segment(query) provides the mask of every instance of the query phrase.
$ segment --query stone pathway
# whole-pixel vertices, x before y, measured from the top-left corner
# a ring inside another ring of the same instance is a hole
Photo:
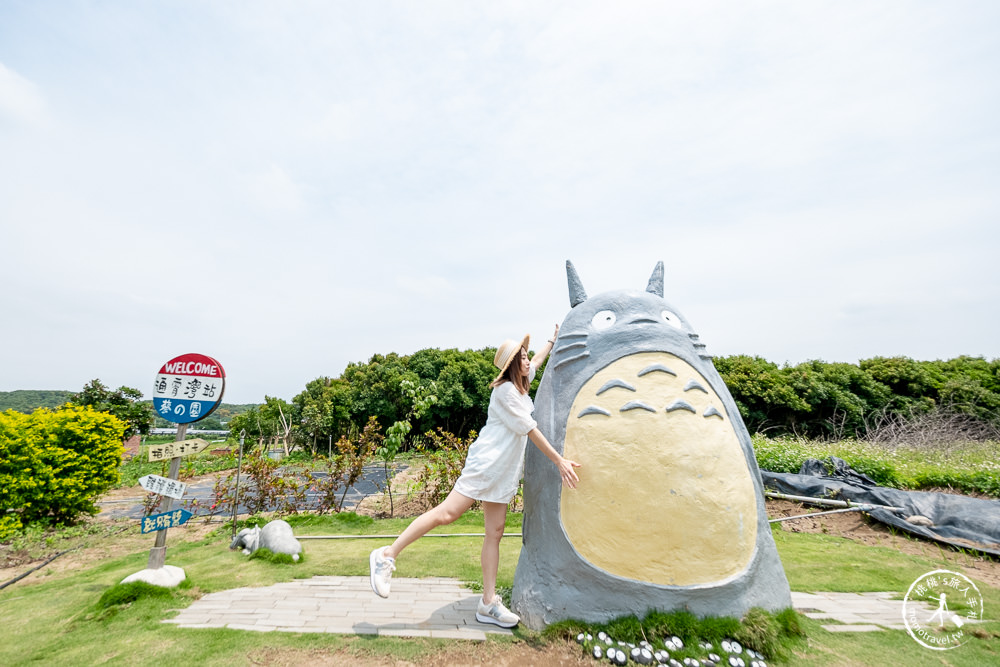
[[[812,593],[792,592],[793,608],[811,619],[835,621],[835,623],[823,624],[822,628],[830,632],[867,632],[887,629],[906,630],[903,618],[903,599],[898,599],[900,594],[885,592],[851,593],[832,592]],[[930,611],[930,607],[924,603],[912,601],[908,604]]]
[[[477,622],[475,616],[479,596],[457,580],[449,578],[393,578],[390,598],[384,600],[372,592],[368,577],[321,576],[260,588],[240,588],[206,595],[166,622],[189,628],[228,628],[259,631],[311,632],[445,638],[452,639],[485,640],[486,633],[511,634],[511,630]]]
[[[393,578],[391,598],[380,598],[372,593],[368,577],[321,576],[260,588],[239,588],[206,595],[166,622],[189,628],[227,628],[266,632],[270,631],[332,633],[484,640],[487,633],[511,635],[511,630],[477,622],[474,616],[479,595],[452,578]],[[895,593],[806,593],[792,592],[793,607],[810,618],[831,621],[821,627],[830,632],[862,632],[904,629],[901,599]]]

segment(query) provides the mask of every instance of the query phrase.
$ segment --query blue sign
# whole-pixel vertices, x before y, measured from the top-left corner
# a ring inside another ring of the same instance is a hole
[[[144,517],[141,521],[141,532],[144,533],[154,532],[182,525],[188,521],[194,514],[184,509],[177,509],[169,512]]]

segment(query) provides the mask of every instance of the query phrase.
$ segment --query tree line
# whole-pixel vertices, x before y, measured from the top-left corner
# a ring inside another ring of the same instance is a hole
[[[864,437],[871,429],[892,421],[907,420],[937,410],[951,411],[1000,428],[1000,360],[963,356],[948,360],[919,361],[904,357],[876,357],[853,364],[816,361],[780,365],[756,356],[738,355],[714,358],[714,364],[727,385],[750,432],[818,438]],[[425,349],[410,355],[376,354],[367,362],[351,363],[338,378],[320,377],[312,381],[290,402],[267,396],[265,403],[231,419],[231,430],[255,442],[263,440],[325,453],[340,437],[360,433],[373,416],[383,431],[396,424],[412,422],[407,443],[437,428],[462,439],[485,424],[490,393],[489,384],[497,373],[492,363],[495,347],[477,350]],[[419,410],[414,410],[414,387],[421,396],[433,395],[436,400]]]

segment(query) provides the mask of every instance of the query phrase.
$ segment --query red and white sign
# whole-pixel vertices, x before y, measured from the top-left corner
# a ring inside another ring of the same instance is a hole
[[[208,416],[221,402],[225,385],[225,373],[221,365],[213,358],[201,354],[191,353],[175,357],[161,367],[154,384],[153,399],[154,407],[158,415],[169,421],[180,424],[195,422]]]

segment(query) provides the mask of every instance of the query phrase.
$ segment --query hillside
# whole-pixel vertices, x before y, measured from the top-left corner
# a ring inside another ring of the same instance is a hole
[[[13,410],[24,413],[29,413],[40,407],[51,408],[56,408],[68,401],[75,392],[59,390],[17,390],[8,392],[0,392],[0,411]],[[257,404],[234,404],[222,403],[211,416],[224,422],[229,420],[232,416],[243,413],[250,409],[257,407]],[[141,402],[152,403],[147,400]]]
[[[29,413],[40,407],[55,408],[66,402],[74,392],[59,390],[16,390],[8,392],[0,392],[0,411],[13,410],[24,413]]]

